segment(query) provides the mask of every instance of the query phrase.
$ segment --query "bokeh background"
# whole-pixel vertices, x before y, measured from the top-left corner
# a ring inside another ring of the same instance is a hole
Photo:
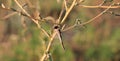
[[[108,13],[105,13],[105,14],[96,19],[95,21],[91,23],[84,26],[80,26],[76,27],[75,28],[62,33],[64,44],[66,49],[65,51],[63,50],[57,37],[55,38],[54,42],[50,51],[52,53],[50,53],[53,60],[54,61],[120,61],[120,16],[115,16]],[[49,41],[46,35],[39,29],[37,27],[29,18],[25,17],[15,13],[12,11],[4,9],[1,6],[0,8],[0,61],[39,61],[44,52]],[[27,3],[28,5],[23,8],[30,13],[32,17],[33,16],[34,16],[39,12],[42,17],[52,16],[53,17],[56,19],[57,19],[61,10],[63,0],[19,0],[22,6],[23,5]],[[79,18],[80,19],[82,23],[94,17],[98,14],[104,10],[105,9],[99,8],[88,8],[74,7],[74,8],[68,17],[65,23],[66,23],[66,28],[73,25],[75,23],[75,19]],[[16,4],[13,0],[0,0],[0,4],[4,4],[6,8],[10,8],[10,7],[18,10],[21,11],[21,10]],[[40,22],[41,26],[49,33],[51,33],[52,27],[52,23],[48,22]],[[101,0],[84,0],[86,1],[81,4],[83,5],[98,5],[103,1]],[[118,14],[120,14],[120,8],[115,8],[117,9],[111,9],[108,11],[112,11]],[[120,0],[114,0],[115,3],[119,3],[120,1]],[[104,5],[108,5],[112,3],[110,2],[108,2],[108,3]],[[71,3],[72,0],[70,0]],[[9,16],[10,14],[10,18]]]

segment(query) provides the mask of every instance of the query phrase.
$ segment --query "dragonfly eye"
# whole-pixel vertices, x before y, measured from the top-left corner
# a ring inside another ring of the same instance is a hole
[[[58,29],[59,27],[60,26],[56,25],[55,24],[54,29]]]
[[[59,24],[55,24],[53,27],[53,29],[60,29],[60,25]]]

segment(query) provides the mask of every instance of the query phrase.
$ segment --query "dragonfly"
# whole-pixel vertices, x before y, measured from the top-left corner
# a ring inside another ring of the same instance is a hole
[[[65,50],[65,49],[62,39],[62,34],[61,30],[60,25],[54,25],[54,30],[53,28],[54,32],[56,32],[59,39],[61,45],[64,50]]]

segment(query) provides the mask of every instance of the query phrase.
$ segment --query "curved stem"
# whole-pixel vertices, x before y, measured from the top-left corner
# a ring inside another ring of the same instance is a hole
[[[89,23],[94,21],[94,20],[102,15],[111,8],[111,6],[115,3],[113,3],[109,6],[103,11],[99,14],[93,18],[89,20],[88,21],[81,24],[79,25],[85,25]],[[68,27],[68,28],[63,30],[63,31],[67,31],[75,27],[77,25],[75,25]]]

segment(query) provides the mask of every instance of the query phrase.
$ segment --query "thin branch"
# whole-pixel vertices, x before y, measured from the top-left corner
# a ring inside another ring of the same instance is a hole
[[[14,13],[11,13],[3,17],[2,19],[4,19],[4,20],[18,13],[16,12],[12,12]]]
[[[66,24],[64,24],[61,29],[62,30],[65,28]]]
[[[107,11],[109,10],[112,5],[114,5],[114,3],[113,3],[109,6],[107,7],[109,8],[107,8],[102,12],[93,18],[86,22],[81,24],[82,25],[84,25],[94,21],[95,19],[99,17]]]
[[[50,37],[50,35],[42,28],[38,28],[48,37]]]
[[[27,16],[31,17],[29,13],[28,15],[28,12],[21,6],[17,0],[14,0],[15,2],[21,9]]]
[[[64,0],[64,3],[66,11],[68,10],[67,2],[68,1]]]
[[[79,25],[83,25],[82,26],[92,22],[97,18],[104,14],[104,13],[110,9],[113,4],[114,6],[114,3],[113,3],[109,6],[103,11],[99,14],[93,18],[89,20],[88,21],[81,24]],[[63,30],[63,31],[67,31],[74,28],[76,25],[72,25],[74,26],[71,26]],[[78,24],[77,26],[79,26]]]
[[[66,12],[64,5],[65,7],[65,5],[63,0],[62,8],[61,13],[60,11],[59,17],[56,23],[60,23],[61,18],[62,20],[62,16],[64,13],[65,10]]]
[[[47,56],[46,52],[47,54],[50,50],[53,40],[57,33],[58,32],[54,31],[50,39],[50,41],[45,52],[40,60],[40,61],[44,61]],[[64,23],[65,20],[74,6],[75,6],[76,0],[74,0],[70,7],[67,11],[65,15],[60,24]]]
[[[112,8],[116,9],[114,8],[120,8],[120,6],[110,6],[112,7],[106,6],[93,6],[83,5],[79,5],[79,7],[88,8],[108,8],[108,7],[112,9]]]
[[[106,0],[103,0],[101,4],[98,5],[101,6],[106,3]]]
[[[17,0],[14,0],[15,2],[21,9],[30,19],[31,17],[31,19],[38,27],[39,29],[40,27],[40,26],[38,22],[39,21],[37,21],[33,18],[31,16],[19,3]]]
[[[67,28],[62,30],[62,32],[64,32],[74,28],[75,27],[77,26],[75,24]]]
[[[6,19],[16,14],[17,14],[17,12],[13,12],[13,13],[7,15],[2,18],[3,19],[5,20]],[[8,8],[7,9],[3,3],[1,5],[2,9],[13,11],[12,9]]]
[[[31,18],[31,19],[38,27],[39,29],[40,27],[40,26],[38,22],[39,21],[37,21],[31,17],[31,15],[21,6],[17,0],[14,0],[15,2],[21,9],[27,16]]]
[[[46,17],[41,20],[44,21],[44,20],[47,21],[52,21],[50,22],[55,23],[55,19],[53,17],[49,16]]]
[[[79,5],[85,1],[86,0],[78,0],[80,1],[76,2],[75,6],[76,4],[76,6]]]
[[[65,8],[63,8],[60,13],[59,17],[56,23],[60,23],[61,18],[62,20],[62,15],[63,15],[65,10],[63,9]]]
[[[51,37],[48,45],[47,48],[42,57],[40,60],[40,61],[44,61],[47,56],[47,54],[49,51],[53,42],[54,37],[56,36],[57,32],[54,32]]]
[[[17,0],[14,0],[16,4],[20,7],[23,12],[35,23],[39,29],[40,29],[49,37],[50,37],[48,33],[42,28],[41,27],[39,24],[38,20],[36,20],[33,18],[31,16],[19,3]]]
[[[74,0],[71,6],[69,6],[71,7],[67,9],[69,10],[67,10],[65,15],[61,22],[61,24],[64,23],[64,22],[73,8],[75,6],[76,0]]]

